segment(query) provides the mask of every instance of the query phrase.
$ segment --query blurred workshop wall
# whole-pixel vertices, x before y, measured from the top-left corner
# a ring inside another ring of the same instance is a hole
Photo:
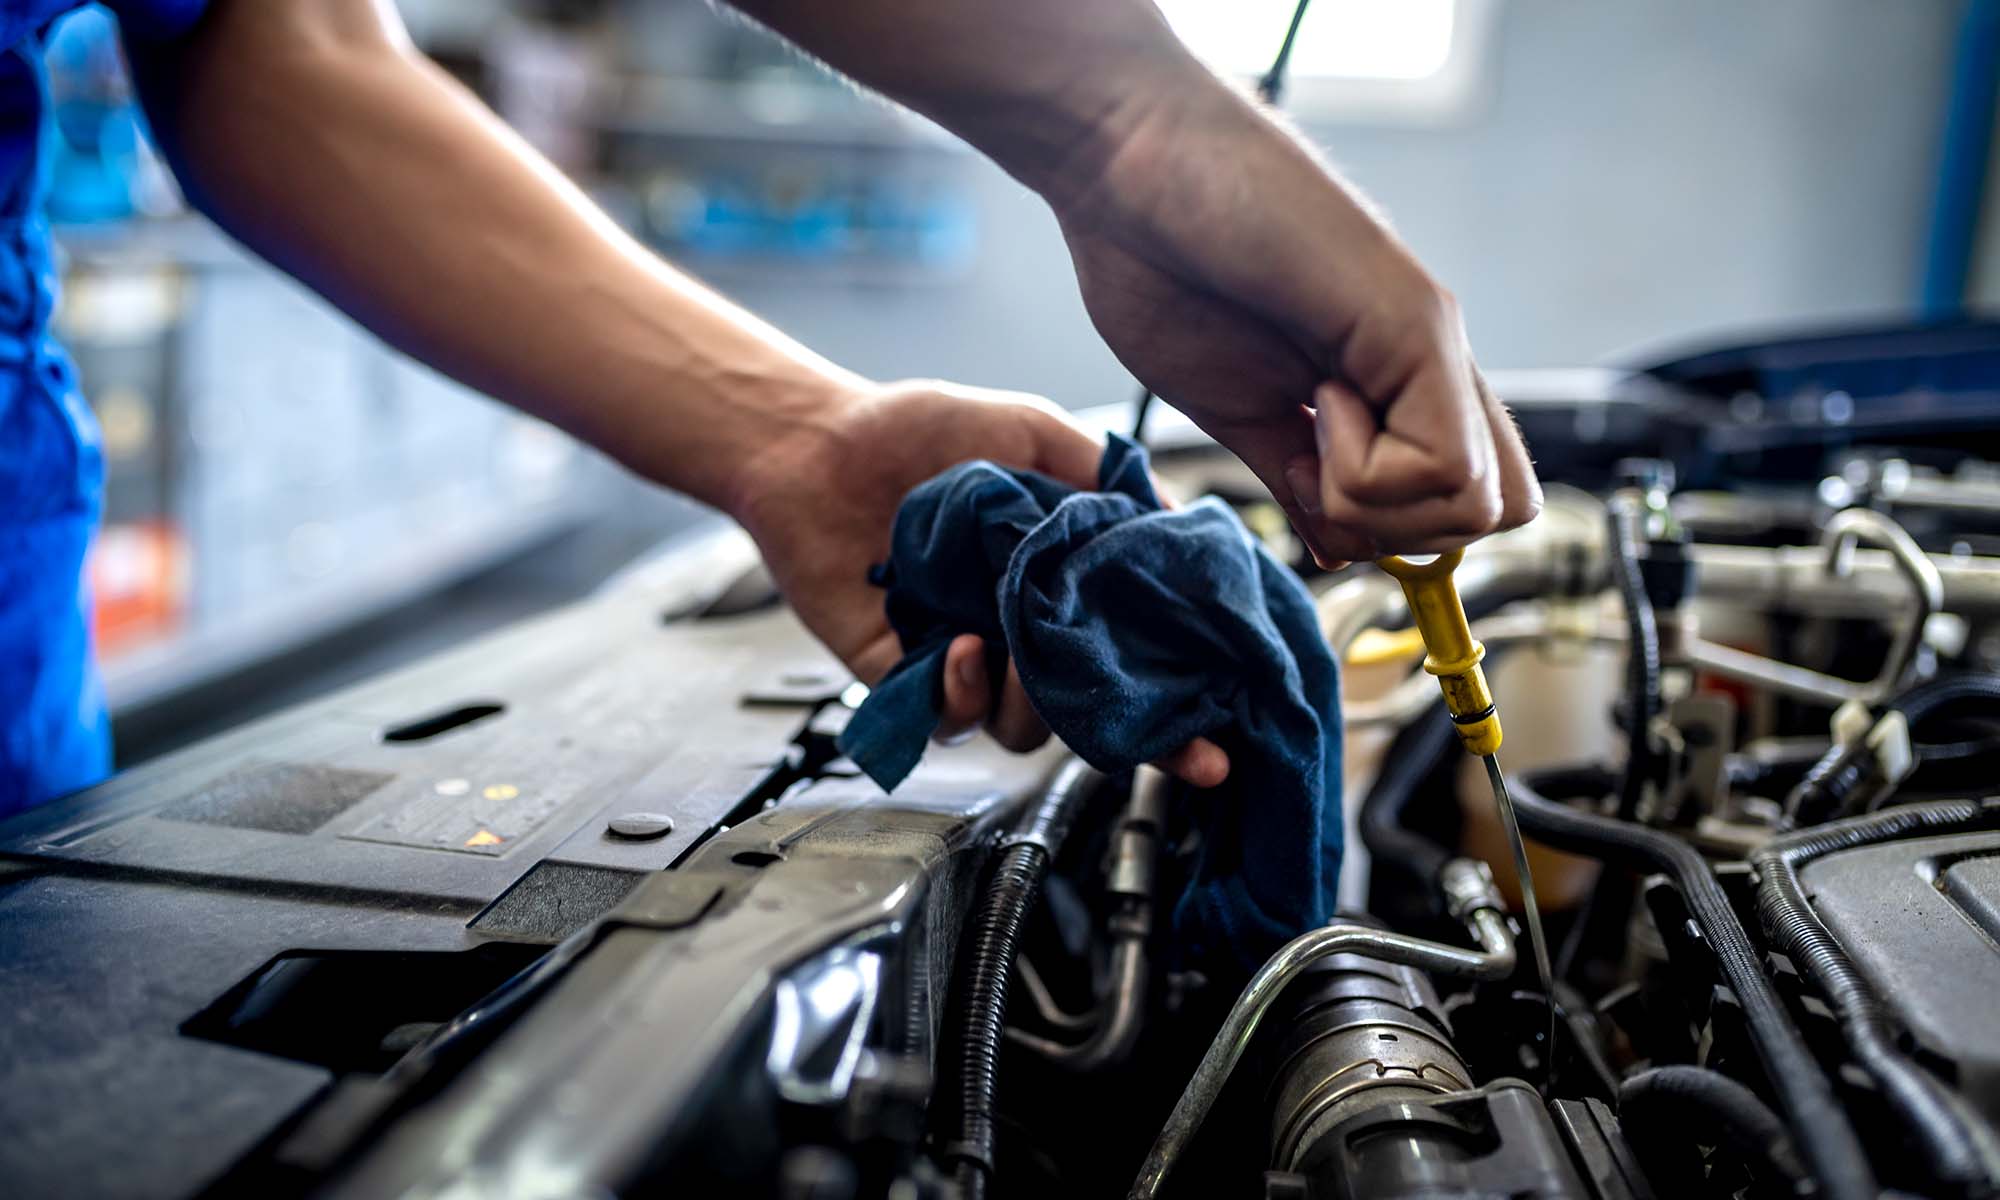
[[[1665,343],[1828,317],[1909,312],[1915,295],[1959,4],[1941,0],[1886,5],[1873,0],[1629,0],[1615,4],[1503,0],[1493,6],[1485,77],[1460,114],[1439,119],[1354,121],[1302,116],[1309,133],[1383,208],[1430,269],[1460,296],[1478,353],[1490,367],[1592,364]],[[973,168],[981,209],[981,256],[964,286],[950,297],[887,293],[842,298],[777,284],[731,290],[824,350],[865,370],[886,374],[928,372],[1045,392],[1072,406],[1123,398],[1129,387],[1084,320],[1053,224],[1035,201],[994,171]]]
[[[97,647],[124,754],[143,751],[189,722],[229,724],[372,667],[379,670],[438,644],[448,629],[459,638],[579,594],[654,540],[593,521],[630,486],[554,430],[514,414],[396,354],[187,212],[169,175],[148,148],[108,15],[93,7],[57,25],[48,52],[57,134],[50,147],[48,204],[62,256],[63,294],[54,323],[76,362],[102,429],[108,477],[104,520],[87,564]],[[482,579],[481,593],[461,596],[398,644],[330,647],[328,640]],[[659,530],[686,523],[688,506],[647,498]],[[527,558],[542,569],[493,575]]]
[[[1507,0],[1499,22],[1493,107],[1464,126],[1427,136],[1382,130],[1325,130],[1333,154],[1383,203],[1425,260],[1460,295],[1481,357],[1496,366],[1568,365],[1670,340],[1836,316],[1908,313],[1913,307],[1932,192],[1959,4],[1951,0],[1883,4],[1867,0],[1662,0],[1586,6],[1551,0]]]

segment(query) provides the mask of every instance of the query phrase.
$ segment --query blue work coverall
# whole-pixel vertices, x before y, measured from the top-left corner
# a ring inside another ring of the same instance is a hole
[[[110,768],[109,728],[102,690],[91,657],[88,598],[80,580],[85,553],[99,516],[103,489],[103,462],[97,428],[67,356],[48,331],[58,287],[48,225],[42,210],[51,140],[49,79],[41,52],[51,21],[80,5],[76,0],[0,0],[0,817],[102,780]],[[206,0],[118,0],[109,6],[131,34],[151,38],[177,37],[192,28]]]

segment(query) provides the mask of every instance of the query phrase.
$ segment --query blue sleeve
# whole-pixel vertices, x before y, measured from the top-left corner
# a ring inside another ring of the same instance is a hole
[[[122,28],[128,35],[146,39],[164,39],[180,36],[191,29],[207,7],[209,0],[108,0],[107,5],[119,19]]]

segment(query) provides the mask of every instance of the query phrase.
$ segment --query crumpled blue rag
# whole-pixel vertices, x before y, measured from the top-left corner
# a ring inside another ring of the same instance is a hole
[[[1331,918],[1343,841],[1340,807],[1342,750],[1337,666],[1320,632],[1311,597],[1295,574],[1271,555],[1220,500],[1167,511],[1154,490],[1142,447],[1114,435],[1100,466],[1099,492],[1081,492],[1039,474],[974,461],[952,468],[911,491],[896,514],[889,561],[872,573],[907,654],[873,690],[840,737],[841,749],[884,790],[892,790],[914,769],[939,719],[947,646],[958,634],[981,634],[994,657],[1011,656],[1030,702],[1055,735],[1095,768],[1112,774],[1165,756],[1199,735],[1214,739],[1231,755],[1231,776],[1219,790],[1189,795],[1202,844],[1190,886],[1173,913],[1178,947],[1192,961],[1222,961],[1252,970],[1284,941]]]

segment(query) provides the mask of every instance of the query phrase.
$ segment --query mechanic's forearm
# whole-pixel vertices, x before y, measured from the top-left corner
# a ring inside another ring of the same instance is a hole
[[[843,72],[930,117],[976,146],[1059,208],[1087,188],[1121,141],[1162,105],[1227,94],[1223,84],[1189,54],[1149,0],[729,0],[732,4]]]
[[[238,0],[218,4],[188,44],[133,50],[157,130],[190,196],[227,230],[401,348],[488,394],[553,421],[654,479],[726,509],[742,465],[774,437],[825,418],[830,400],[853,392],[859,381],[666,266],[625,234],[471,96],[407,46],[393,16],[362,0]]]

